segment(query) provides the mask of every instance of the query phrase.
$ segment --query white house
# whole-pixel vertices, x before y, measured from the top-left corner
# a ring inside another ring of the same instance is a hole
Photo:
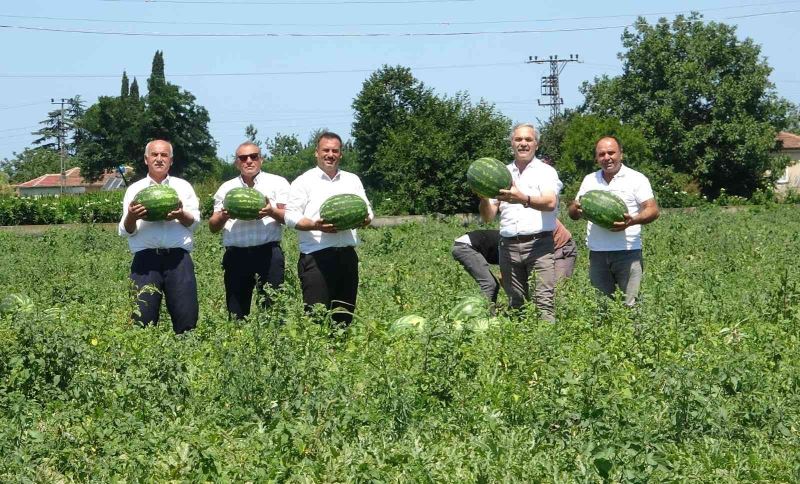
[[[782,146],[780,150],[780,154],[789,156],[792,161],[785,169],[783,175],[776,181],[776,190],[781,193],[791,190],[800,191],[800,135],[784,132],[779,132],[776,139],[781,142]]]

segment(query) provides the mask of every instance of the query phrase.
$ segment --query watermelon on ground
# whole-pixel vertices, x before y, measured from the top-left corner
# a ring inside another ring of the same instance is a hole
[[[579,200],[584,217],[588,220],[597,225],[606,229],[612,229],[614,221],[615,222],[624,220],[624,214],[627,213],[627,208],[623,200],[610,191],[604,190],[591,190],[584,194]]]
[[[267,203],[266,198],[262,193],[254,188],[244,187],[237,187],[229,191],[226,195],[223,201],[223,208],[227,211],[231,218],[242,220],[253,220],[257,219],[261,209],[265,207]]]
[[[320,208],[320,216],[325,223],[332,224],[338,230],[347,230],[361,227],[368,216],[368,210],[366,202],[360,196],[353,194],[339,194],[330,197],[323,202]]]
[[[426,318],[412,314],[410,315],[406,315],[399,318],[390,325],[390,332],[395,333],[410,331],[414,330],[419,331],[423,329],[427,322]]]
[[[0,303],[0,314],[6,314],[29,313],[33,312],[35,308],[34,304],[30,297],[22,294],[12,294],[5,295]]]
[[[487,157],[483,157],[478,159],[471,163],[467,171],[467,178],[468,184],[471,190],[480,196],[486,198],[494,198],[499,195],[501,189],[509,189],[512,184],[512,178],[508,169],[503,163],[496,159]]]
[[[452,320],[456,329],[461,329],[464,324],[476,319],[489,317],[489,302],[485,297],[479,296],[468,296],[460,300],[451,310],[448,315],[449,319]]]
[[[167,215],[180,207],[180,200],[176,191],[172,188],[166,185],[157,184],[159,185],[152,185],[140,191],[134,198],[134,202],[138,203],[144,206],[147,211],[144,220],[153,222],[166,220]]]

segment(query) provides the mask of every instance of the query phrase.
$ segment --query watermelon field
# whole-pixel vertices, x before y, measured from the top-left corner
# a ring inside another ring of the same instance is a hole
[[[200,294],[199,329],[176,338],[169,323],[143,329],[128,322],[132,306],[127,277],[131,258],[124,239],[100,227],[54,228],[41,237],[0,232],[0,293],[27,295],[34,304],[0,315],[0,481],[5,482],[625,482],[800,482],[800,210],[795,206],[760,206],[729,212],[718,208],[668,213],[644,229],[645,278],[638,308],[596,296],[588,283],[584,223],[565,219],[581,248],[575,275],[557,287],[557,324],[536,321],[530,310],[513,320],[501,314],[486,331],[457,330],[446,315],[461,297],[480,294],[477,286],[450,256],[451,241],[468,229],[453,220],[362,230],[360,291],[356,319],[349,332],[331,334],[324,314],[304,315],[296,272],[297,244],[294,232],[286,232],[287,284],[270,311],[254,313],[244,324],[226,320],[219,237],[200,229],[194,254]],[[390,333],[389,323],[410,313],[426,317],[428,323],[419,331]]]

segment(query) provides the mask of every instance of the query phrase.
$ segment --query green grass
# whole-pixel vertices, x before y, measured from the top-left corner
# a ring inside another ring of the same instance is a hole
[[[286,232],[287,286],[271,310],[255,314],[243,324],[226,321],[219,237],[201,229],[194,253],[202,308],[198,330],[181,337],[173,336],[169,322],[143,330],[128,322],[132,304],[128,291],[129,254],[123,238],[97,228],[54,229],[39,237],[0,233],[0,293],[25,293],[35,300],[36,312],[0,317],[0,478],[3,482],[112,481],[472,482],[741,481],[797,482],[800,477],[800,359],[800,273],[797,269],[800,215],[795,207],[781,206],[728,213],[714,208],[685,214],[670,213],[644,229],[645,273],[640,306],[634,310],[595,296],[588,283],[582,222],[569,224],[581,248],[576,274],[557,288],[557,325],[535,321],[528,312],[523,320],[507,320],[483,334],[452,330],[446,315],[460,297],[479,294],[477,286],[449,255],[451,241],[467,229],[457,224],[436,222],[362,231],[360,290],[356,322],[348,333],[330,338],[323,315],[304,316],[296,274],[296,236]],[[396,317],[414,312],[429,319],[422,334],[391,335],[385,329]]]

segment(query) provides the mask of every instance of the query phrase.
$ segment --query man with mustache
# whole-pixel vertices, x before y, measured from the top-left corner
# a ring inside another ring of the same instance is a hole
[[[223,257],[224,281],[228,313],[238,320],[249,314],[254,288],[260,297],[261,308],[267,308],[270,303],[269,294],[264,290],[265,284],[276,290],[284,283],[285,259],[280,243],[282,238],[285,204],[289,194],[289,183],[283,177],[263,172],[261,168],[263,162],[260,147],[252,142],[244,142],[237,149],[234,163],[240,172],[239,176],[222,184],[214,196],[214,212],[209,221],[209,227],[212,234],[223,230],[223,244],[226,249]],[[224,198],[233,188],[247,187],[257,189],[268,203],[260,211],[256,220],[240,220],[231,218],[223,206]]]
[[[562,184],[555,170],[535,157],[538,141],[538,135],[533,124],[523,123],[513,127],[511,137],[511,145],[515,160],[507,166],[512,176],[512,185],[509,190],[502,190],[496,199],[481,198],[479,208],[483,220],[488,223],[500,213],[500,232],[499,259],[503,288],[509,297],[509,303],[512,308],[520,308],[529,297],[529,277],[535,274],[534,300],[542,319],[555,323],[554,290],[556,281],[554,259],[554,244],[553,233],[555,229],[559,194]]]
[[[619,140],[613,136],[604,136],[597,141],[595,147],[595,160],[600,167],[598,171],[585,176],[580,187],[575,200],[570,203],[568,213],[573,220],[579,220],[583,215],[580,203],[580,197],[590,190],[604,190],[612,192],[622,199],[628,210],[623,221],[613,223],[614,227],[609,230],[589,222],[587,232],[587,242],[590,252],[589,274],[592,285],[605,295],[612,296],[617,287],[625,294],[625,305],[631,306],[635,304],[640,287],[643,271],[641,236],[641,226],[650,223],[659,217],[660,211],[647,177],[623,164],[623,149]]]
[[[123,215],[118,227],[118,233],[127,239],[133,258],[130,277],[136,290],[138,310],[132,318],[141,325],[158,324],[162,294],[164,294],[175,334],[181,334],[196,327],[198,316],[197,286],[191,252],[193,248],[193,233],[200,220],[199,202],[192,187],[187,181],[168,175],[173,159],[173,147],[167,140],[152,140],[145,146],[144,160],[148,170],[147,176],[129,186],[123,198]],[[181,205],[167,215],[167,220],[151,222],[143,220],[147,213],[145,206],[133,201],[136,195],[145,188],[157,184],[166,185],[177,191]]]

